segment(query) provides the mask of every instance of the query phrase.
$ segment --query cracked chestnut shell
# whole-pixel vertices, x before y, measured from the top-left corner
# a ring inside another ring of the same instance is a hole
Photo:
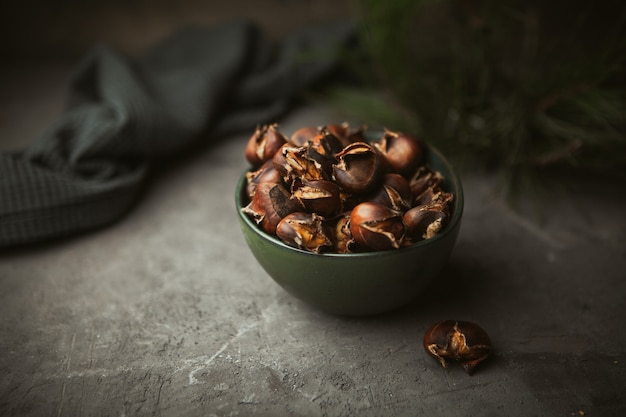
[[[323,218],[315,213],[293,212],[284,217],[278,224],[276,228],[276,235],[284,242],[288,245],[316,253],[320,252],[327,248],[332,248],[333,244],[329,229],[325,226]]]
[[[316,180],[312,181],[303,181],[301,185],[292,192],[292,198],[298,200],[305,209],[309,212],[318,214],[324,217],[329,217],[339,212],[342,206],[341,195],[341,191],[338,185],[333,182],[324,180]]]
[[[363,202],[358,205],[352,210],[349,223],[350,225],[350,231],[355,242],[361,247],[367,250],[379,251],[380,250],[396,249],[400,247],[405,234],[405,227],[401,213],[381,204],[370,202]]]
[[[341,214],[335,221],[333,228],[333,234],[334,248],[336,253],[349,253],[353,252],[354,241],[351,234],[350,230],[350,226],[349,222],[351,213],[349,211]]]
[[[330,130],[326,126],[319,128],[319,133],[315,136],[314,136],[310,142],[310,144],[314,144],[323,149],[320,153],[324,153],[326,155],[334,155],[340,152],[344,147],[344,145],[340,139]]]
[[[432,204],[438,204],[444,206],[450,203],[453,199],[452,193],[448,193],[443,191],[437,186],[431,186],[426,189],[423,193],[415,197],[413,201],[413,205],[416,206]]]
[[[341,152],[336,155],[338,162],[332,167],[334,180],[349,193],[360,194],[368,191],[375,187],[380,179],[380,161],[379,156],[372,146],[364,142],[354,142],[345,147]]]
[[[358,128],[354,129],[346,122],[339,124],[329,124],[324,127],[337,138],[338,138],[341,143],[343,147],[355,142],[364,142],[365,140],[364,132],[365,128],[362,126]]]
[[[328,174],[330,162],[326,168],[318,161],[311,157],[311,150],[306,146],[293,146],[288,144],[281,146],[272,159],[274,166],[283,177],[284,181],[289,183],[295,180],[320,180],[325,179],[330,175]]]
[[[373,144],[375,148],[379,151],[393,171],[407,178],[414,174],[422,160],[423,152],[422,145],[415,139],[403,133],[386,130],[381,139]]]
[[[435,358],[445,369],[451,361],[459,362],[468,374],[472,375],[477,365],[487,359],[490,355],[492,350],[490,338],[484,330],[476,324],[468,321],[445,320],[435,324],[428,329],[424,335],[423,344],[424,348],[428,354]]]
[[[407,235],[411,242],[416,242],[434,237],[438,233],[448,224],[449,216],[445,206],[440,204],[429,204],[414,207],[406,211],[402,216],[407,228]]]
[[[404,212],[412,206],[412,195],[409,183],[404,177],[399,174],[391,173],[387,173],[382,176],[382,181],[378,188],[366,201],[376,202],[387,206],[395,210]]]
[[[410,184],[413,197],[416,198],[418,197],[430,187],[439,187],[443,181],[443,177],[439,172],[435,171],[428,165],[424,165],[419,167],[411,179]]]
[[[257,170],[246,173],[247,186],[246,188],[248,197],[252,198],[258,185],[263,182],[282,183],[282,178],[279,172],[275,168],[272,161],[268,160]]]
[[[336,152],[333,147],[339,143],[332,144],[332,140],[337,140],[333,136],[324,131],[318,135],[316,136],[312,140],[308,142],[303,146],[306,150],[306,155],[310,160],[314,161],[319,165],[323,178],[330,179],[332,174],[332,166],[338,161],[335,157]]]
[[[290,194],[283,185],[270,182],[264,182],[257,185],[254,195],[248,205],[242,208],[243,213],[250,217],[260,226],[262,230],[271,235],[275,235],[277,226],[282,218],[298,209],[297,202],[290,198]]]
[[[309,141],[313,140],[314,137],[319,134],[319,128],[310,126],[306,126],[308,127],[303,127],[298,129],[290,136],[289,141],[292,145],[299,146],[303,146]]]
[[[252,166],[257,167],[261,166],[264,162],[273,158],[275,154],[287,141],[286,137],[277,129],[277,124],[257,126],[255,131],[248,141],[245,150],[245,156],[247,160]]]

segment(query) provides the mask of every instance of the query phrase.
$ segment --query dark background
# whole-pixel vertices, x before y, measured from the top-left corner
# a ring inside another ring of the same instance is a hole
[[[347,0],[237,0],[223,1],[177,0],[93,0],[80,1],[72,0],[49,1],[38,0],[6,3],[0,16],[0,50],[3,61],[28,60],[55,60],[75,57],[83,53],[94,44],[104,42],[130,54],[138,51],[182,25],[192,24],[207,25],[239,18],[246,18],[255,21],[271,36],[278,37],[311,23],[350,17],[353,10],[352,2]]]

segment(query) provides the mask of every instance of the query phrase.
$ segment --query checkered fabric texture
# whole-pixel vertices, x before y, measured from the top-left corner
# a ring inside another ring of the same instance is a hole
[[[312,27],[289,36],[280,42],[272,42],[252,22],[238,21],[210,28],[191,27],[180,30],[136,58],[126,57],[105,46],[96,47],[78,64],[68,87],[67,108],[56,122],[37,140],[24,151],[0,153],[0,249],[69,235],[107,225],[123,216],[137,199],[150,171],[150,161],[169,158],[194,144],[200,138],[215,138],[273,121],[288,109],[295,95],[304,88],[330,74],[337,64],[341,51],[352,42],[352,27],[344,23]]]

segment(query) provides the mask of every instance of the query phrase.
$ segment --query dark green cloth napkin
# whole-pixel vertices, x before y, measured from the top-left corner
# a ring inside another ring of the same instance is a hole
[[[336,66],[340,54],[352,40],[353,30],[351,25],[343,23],[312,27],[288,36],[279,42],[273,42],[249,21],[237,21],[210,28],[192,27],[180,30],[137,57],[129,58],[107,47],[97,47],[86,56],[76,69],[68,87],[68,105],[63,114],[41,137],[24,151],[0,153],[0,247],[7,247],[72,234],[108,224],[120,218],[135,200],[149,173],[150,161],[160,158],[170,158],[191,145],[200,137],[215,138],[272,121],[288,109],[295,95],[310,84],[330,74]]]

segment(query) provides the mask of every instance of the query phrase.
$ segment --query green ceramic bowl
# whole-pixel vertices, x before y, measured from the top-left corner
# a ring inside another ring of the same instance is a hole
[[[272,279],[293,296],[315,307],[332,314],[352,316],[372,315],[396,309],[409,303],[438,275],[448,260],[456,241],[461,224],[464,201],[463,191],[460,179],[452,167],[440,152],[430,147],[427,153],[427,162],[444,176],[443,188],[454,193],[455,197],[451,219],[443,231],[434,237],[400,249],[375,252],[347,254],[315,254],[286,245],[279,239],[263,232],[240,209],[246,205],[246,180],[244,172],[238,183],[236,193],[236,206],[242,231],[249,248],[259,263]]]

